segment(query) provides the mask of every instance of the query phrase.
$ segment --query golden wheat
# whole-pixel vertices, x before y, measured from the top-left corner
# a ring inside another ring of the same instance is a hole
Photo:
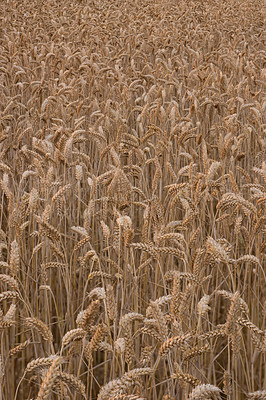
[[[265,95],[264,15],[262,0],[179,0],[123,0],[1,0],[0,65],[0,400],[15,399],[115,399],[172,400],[226,398],[230,400],[265,398],[266,299],[265,240],[266,173],[265,150]]]

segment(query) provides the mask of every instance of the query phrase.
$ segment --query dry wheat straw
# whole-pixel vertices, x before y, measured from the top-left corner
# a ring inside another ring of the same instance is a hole
[[[197,398],[219,398],[221,387],[228,399],[264,398],[265,374],[265,286],[264,255],[266,247],[265,232],[265,109],[264,84],[266,76],[263,40],[264,17],[261,0],[187,1],[113,0],[75,1],[47,0],[47,7],[38,0],[9,1],[1,0],[0,82],[0,298],[0,395],[1,399],[48,398],[86,398],[165,400]],[[64,365],[58,357],[48,352],[65,354]]]

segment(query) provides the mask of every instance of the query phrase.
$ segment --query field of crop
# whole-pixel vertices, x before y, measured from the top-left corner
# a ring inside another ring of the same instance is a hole
[[[266,207],[265,116],[265,58],[263,1],[256,0],[1,0],[0,57],[0,400],[212,400],[266,399],[266,324],[265,211]]]

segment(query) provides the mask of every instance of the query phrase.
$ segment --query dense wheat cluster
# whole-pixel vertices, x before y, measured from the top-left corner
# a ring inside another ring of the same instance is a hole
[[[263,2],[258,0],[1,0],[0,81],[0,400],[97,400],[225,400],[266,399],[266,333],[265,208],[266,204],[265,119],[264,81],[266,76],[263,36]]]

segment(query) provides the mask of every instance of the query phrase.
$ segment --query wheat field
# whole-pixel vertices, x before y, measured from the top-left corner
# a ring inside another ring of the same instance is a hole
[[[265,210],[266,206],[265,115],[265,49],[263,41],[265,14],[261,0],[45,0],[1,0],[0,65],[0,400],[212,400],[266,399],[266,325]]]

